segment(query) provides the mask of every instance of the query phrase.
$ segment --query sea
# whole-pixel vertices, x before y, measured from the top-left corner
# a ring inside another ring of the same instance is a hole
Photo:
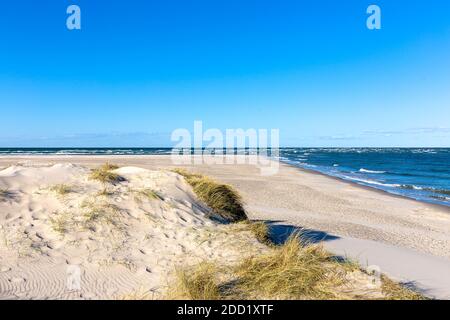
[[[275,157],[281,161],[298,167],[318,172],[362,185],[418,200],[441,205],[450,206],[450,148],[281,148]],[[152,155],[171,155],[172,148],[0,148],[0,156],[13,155]],[[258,150],[244,150],[244,153],[254,153]],[[240,150],[235,150],[238,154]]]

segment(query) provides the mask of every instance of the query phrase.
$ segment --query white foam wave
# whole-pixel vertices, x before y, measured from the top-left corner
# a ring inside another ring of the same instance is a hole
[[[387,172],[385,171],[380,171],[370,170],[363,168],[362,167],[359,171],[359,172],[366,173],[379,174],[383,174]]]
[[[349,176],[345,176],[345,179],[353,180],[359,182],[372,185],[376,185],[386,187],[397,188],[402,186],[398,184],[389,184],[376,181],[367,179],[358,178]]]

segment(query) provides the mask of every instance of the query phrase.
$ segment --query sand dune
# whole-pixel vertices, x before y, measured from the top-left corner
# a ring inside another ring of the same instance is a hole
[[[250,253],[249,248],[258,248],[258,243],[250,236],[242,235],[243,246],[235,246],[237,242],[219,231],[222,226],[207,217],[208,209],[198,202],[181,176],[170,171],[153,171],[132,167],[124,167],[113,171],[125,179],[121,183],[106,186],[99,182],[89,179],[90,170],[84,167],[70,164],[58,164],[41,167],[12,166],[0,171],[0,189],[3,193],[0,205],[0,298],[116,298],[137,291],[154,293],[156,298],[163,292],[170,274],[177,265],[193,264],[206,259],[211,260],[220,259],[231,261],[245,254],[241,248]],[[76,278],[77,268],[81,273],[80,290],[68,290],[67,280]],[[215,237],[208,237],[212,231]]]

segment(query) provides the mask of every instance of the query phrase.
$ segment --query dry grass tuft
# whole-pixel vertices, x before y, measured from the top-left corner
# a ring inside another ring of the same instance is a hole
[[[230,186],[225,184],[220,184],[204,176],[190,173],[180,169],[174,171],[183,176],[192,187],[194,191],[199,198],[201,200],[212,209],[215,214],[224,219],[230,222],[237,222],[247,220],[247,216],[243,207],[242,199],[235,189]]]
[[[222,298],[217,281],[217,269],[215,265],[211,263],[203,262],[192,268],[191,269],[177,270],[176,275],[176,280],[169,289],[168,294],[168,299],[179,300],[217,300]]]
[[[249,222],[248,225],[249,230],[252,232],[258,241],[264,244],[270,245],[272,243],[271,242],[268,225],[264,222],[260,221],[256,222]]]
[[[88,228],[92,227],[93,223],[102,222],[117,226],[118,224],[120,209],[116,206],[112,204],[106,202],[102,203],[96,203],[87,201],[82,204],[82,208],[86,210],[83,214],[83,222],[84,226]]]
[[[108,171],[115,170],[121,168],[118,165],[112,164],[108,162],[107,162],[100,167],[103,170]]]
[[[161,196],[155,191],[151,189],[142,189],[140,190],[135,190],[136,199],[139,200],[145,199],[154,200],[163,200],[165,199]]]
[[[381,280],[382,282],[382,292],[386,295],[386,299],[393,300],[428,300],[426,297],[419,293],[400,284],[391,280],[385,276],[382,276]]]
[[[72,187],[66,184],[58,184],[51,187],[50,190],[56,193],[61,196],[67,195],[68,194],[72,192],[74,192],[73,191]]]
[[[91,171],[90,179],[99,181],[102,183],[109,183],[113,184],[121,182],[125,180],[124,178],[117,174],[111,171],[118,168],[118,166],[107,163]]]
[[[70,226],[70,219],[69,214],[65,213],[57,214],[59,215],[55,218],[50,218],[50,221],[52,229],[56,232],[62,235],[66,234],[69,230]]]
[[[267,254],[246,259],[236,268],[235,272],[238,279],[236,287],[238,295],[245,298],[290,299],[334,299],[339,298],[336,288],[344,282],[344,270],[338,261],[334,260],[332,256],[320,246],[312,245],[303,246],[298,236],[292,236],[284,245],[276,247]]]
[[[338,287],[344,283],[345,268],[320,246],[313,245],[303,246],[298,236],[293,236],[283,246],[272,246],[267,254],[244,259],[237,266],[221,269],[215,265],[208,263],[203,263],[191,269],[177,272],[177,281],[169,290],[169,297],[173,299],[282,299],[340,299]]]

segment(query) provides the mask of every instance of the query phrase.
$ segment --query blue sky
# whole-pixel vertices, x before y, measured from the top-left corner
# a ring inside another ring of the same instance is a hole
[[[205,128],[279,128],[282,146],[450,146],[450,1],[432,0],[277,1],[197,0],[184,1],[26,0],[4,2],[0,9],[0,147],[80,147],[136,147],[170,146],[170,133],[177,128],[192,129],[194,120],[202,120]],[[71,4],[80,5],[82,15],[82,30],[69,31],[66,27],[66,7]],[[371,4],[380,5],[382,12],[382,30],[371,31],[366,28],[366,8]]]

